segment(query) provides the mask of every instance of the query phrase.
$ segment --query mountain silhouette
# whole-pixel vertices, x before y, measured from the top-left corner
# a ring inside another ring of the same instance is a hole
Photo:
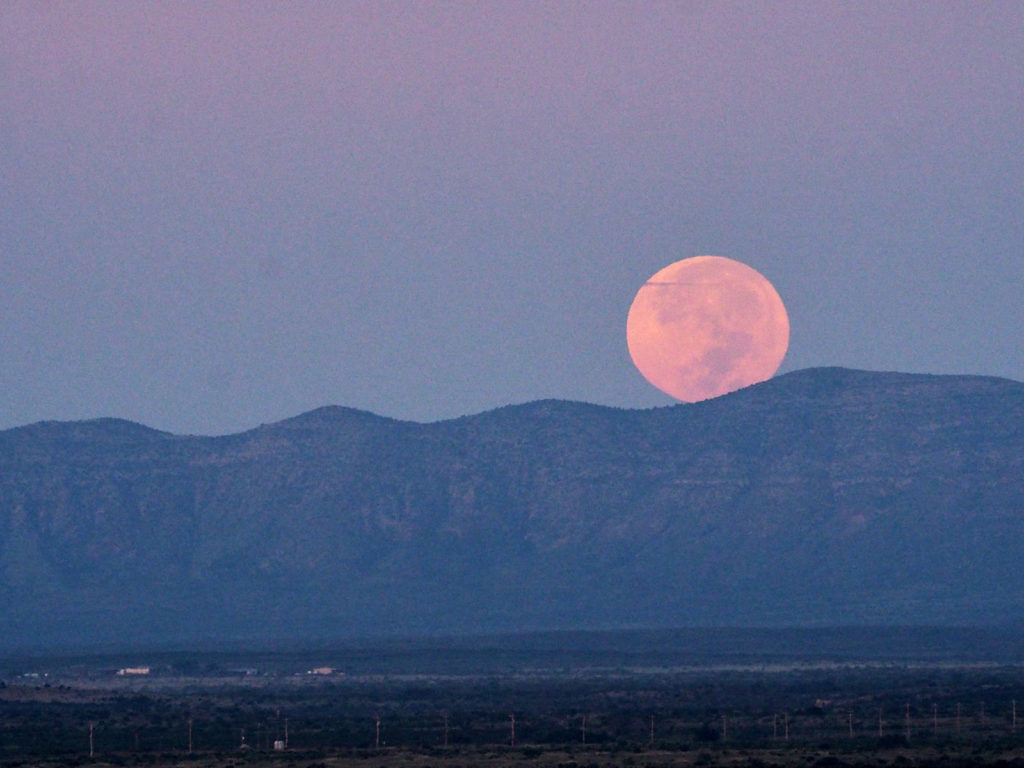
[[[177,436],[118,419],[40,423],[0,432],[0,648],[127,642],[264,641],[353,636],[643,627],[996,623],[1024,619],[1024,384],[994,377],[917,375],[827,368],[798,371],[711,401],[644,410],[626,410],[566,401],[540,401],[429,424],[394,420],[347,408],[327,407],[243,433],[217,437]]]

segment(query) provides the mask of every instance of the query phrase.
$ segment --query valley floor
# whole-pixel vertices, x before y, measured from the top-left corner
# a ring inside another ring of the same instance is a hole
[[[0,659],[0,768],[77,766],[215,768],[667,768],[682,766],[777,768],[1024,766],[1024,666],[1010,658],[997,662],[754,659],[689,665],[637,664],[595,655],[586,659],[457,651],[389,655],[353,649],[326,654],[178,654],[141,656]]]
[[[654,749],[628,754],[597,749],[571,751],[530,747],[522,750],[460,750],[443,754],[410,750],[384,750],[357,754],[329,751],[234,754],[154,754],[145,756],[122,754],[91,758],[82,755],[6,759],[0,763],[7,768],[62,768],[66,766],[93,766],[97,768],[123,768],[127,766],[150,766],[154,768],[336,768],[673,768],[679,766],[700,766],[707,768],[906,768],[914,766],[921,768],[1004,768],[1024,766],[1024,748],[982,748],[961,746],[952,748],[914,747],[852,751],[808,748],[778,749],[749,749],[713,748],[694,751],[666,751]]]

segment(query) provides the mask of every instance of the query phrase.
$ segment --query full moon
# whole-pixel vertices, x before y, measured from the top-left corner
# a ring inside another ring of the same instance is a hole
[[[639,290],[629,310],[627,321],[627,342],[630,356],[641,374],[654,386],[678,400],[693,402],[711,398],[769,379],[776,372],[788,349],[790,325],[783,302],[770,282],[753,268],[734,260],[718,256],[698,256],[673,263],[653,275]]]

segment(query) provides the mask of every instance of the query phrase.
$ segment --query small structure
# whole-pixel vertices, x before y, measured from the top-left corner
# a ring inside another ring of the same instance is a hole
[[[146,666],[147,667],[128,667],[119,669],[116,673],[119,676],[141,676],[150,674],[150,667]]]

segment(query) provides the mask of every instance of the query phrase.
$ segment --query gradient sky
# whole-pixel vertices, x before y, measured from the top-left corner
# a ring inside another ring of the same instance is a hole
[[[0,18],[0,429],[41,420],[119,416],[176,432],[219,435],[334,403],[424,422],[552,396],[634,408],[670,403],[633,368],[625,344],[625,318],[634,294],[652,273],[682,257],[714,253],[743,261],[771,279],[788,307],[793,337],[782,371],[825,365],[918,372],[989,374],[1024,380],[1024,9],[1020,2],[794,3],[627,2],[67,3],[5,0]]]

